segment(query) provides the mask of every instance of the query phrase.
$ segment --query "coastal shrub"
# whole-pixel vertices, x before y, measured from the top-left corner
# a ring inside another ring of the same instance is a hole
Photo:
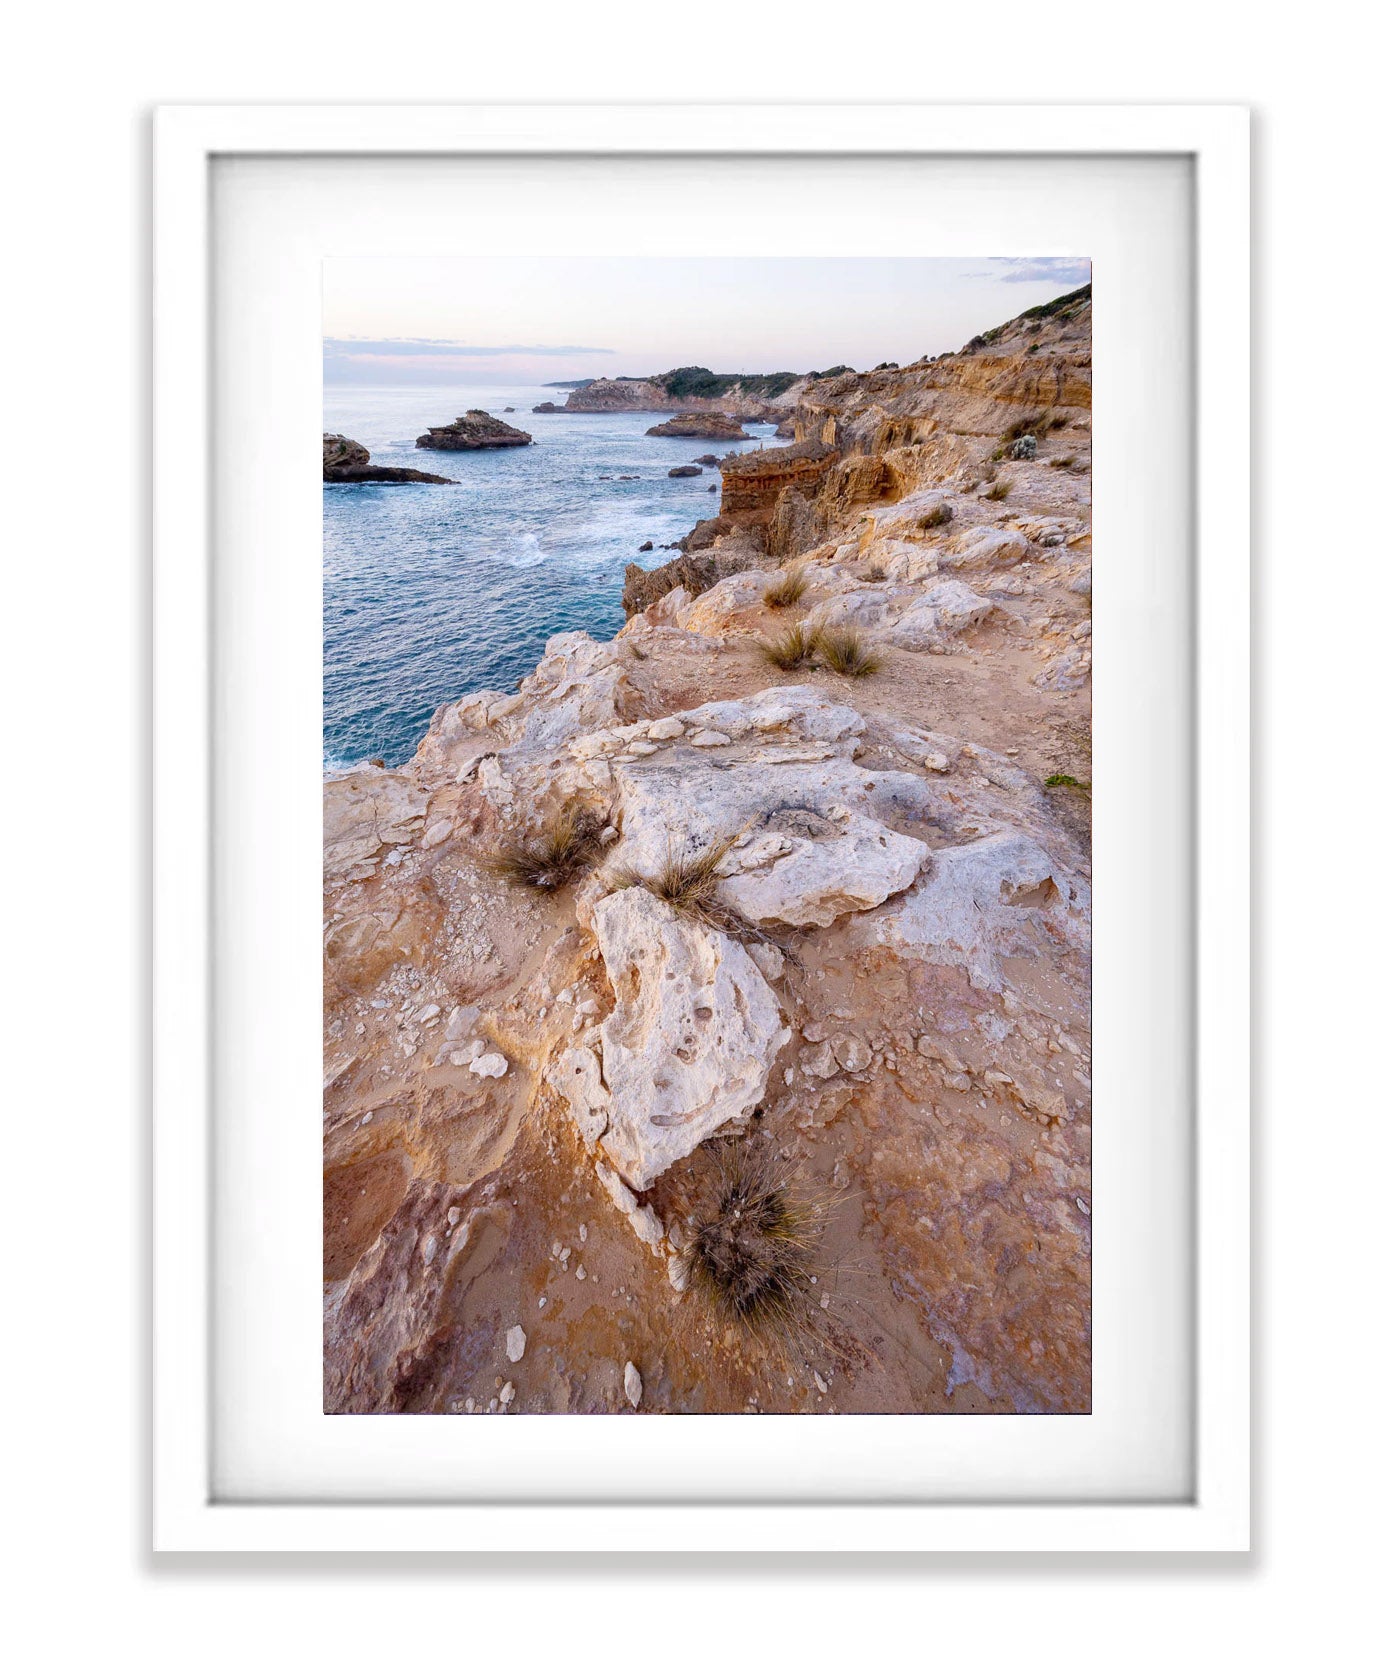
[[[1013,485],[1009,479],[997,479],[986,492],[986,498],[998,502],[1004,501],[1008,497]]]
[[[487,860],[491,872],[514,885],[547,894],[554,893],[600,859],[604,850],[602,820],[578,800],[571,800],[558,807],[537,835],[525,835],[508,840]]]
[[[719,397],[733,390],[759,398],[776,398],[795,384],[800,376],[793,372],[747,375],[716,373],[705,367],[691,366],[672,370],[663,377],[663,387],[669,396],[678,401]]]
[[[834,673],[856,679],[875,674],[882,668],[883,661],[873,650],[868,642],[856,632],[844,629],[823,629],[818,632],[812,643],[812,655]]]
[[[1058,318],[1074,313],[1077,305],[1091,296],[1091,284],[1082,287],[1042,305],[1034,306],[1024,311],[1020,318],[1027,320]]]
[[[764,658],[779,669],[789,671],[796,669],[813,655],[813,637],[805,625],[793,625],[771,640],[760,640],[759,648]]]
[[[1063,787],[1087,791],[1087,784],[1082,783],[1074,776],[1064,773],[1055,773],[1046,777],[1044,785],[1048,788]]]
[[[683,1253],[687,1282],[721,1320],[753,1333],[790,1335],[802,1328],[825,1210],[820,1202],[799,1192],[784,1172],[773,1147],[757,1138],[734,1141],[709,1141],[699,1152],[691,1234]]]
[[[771,608],[785,608],[796,604],[809,587],[808,574],[803,566],[783,568],[765,587],[763,598],[765,604]]]

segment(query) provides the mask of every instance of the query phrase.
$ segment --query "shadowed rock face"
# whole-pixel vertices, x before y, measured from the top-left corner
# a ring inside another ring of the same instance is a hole
[[[481,410],[470,410],[446,426],[431,428],[415,440],[418,448],[447,451],[463,451],[524,446],[533,442],[531,435],[515,428]]]
[[[414,482],[446,485],[457,481],[413,469],[371,466],[369,451],[357,442],[338,434],[323,434],[323,482],[340,483],[395,483]]]

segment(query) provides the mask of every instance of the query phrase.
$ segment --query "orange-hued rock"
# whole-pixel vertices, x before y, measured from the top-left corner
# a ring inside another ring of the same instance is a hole
[[[789,407],[793,444],[724,460],[721,510],[657,569],[628,568],[626,629],[605,643],[577,631],[554,637],[518,692],[472,694],[441,707],[408,765],[360,770],[325,785],[325,1406],[336,1412],[1088,1412],[1090,1391],[1090,302],[1075,294],[932,361],[797,382]],[[718,1309],[694,1257],[718,1139],[761,1146],[818,1229],[787,1330],[757,1338]],[[593,838],[575,877],[549,894],[515,884],[497,868],[502,849],[540,836],[568,809]],[[854,678],[826,657],[839,635],[854,636],[874,667]]]

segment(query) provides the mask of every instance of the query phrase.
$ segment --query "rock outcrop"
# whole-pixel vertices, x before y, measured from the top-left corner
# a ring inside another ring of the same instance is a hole
[[[1089,302],[1072,295],[932,362],[799,382],[794,447],[726,460],[722,510],[659,568],[628,567],[625,628],[611,641],[561,633],[515,692],[481,692],[443,704],[407,766],[364,768],[325,785],[326,1409],[340,1411],[645,1410],[1087,1413],[1090,1390],[1090,733]],[[798,1340],[756,1343],[702,1300],[690,1274],[701,1169],[730,1137],[772,1150],[792,1191],[828,1205]],[[499,856],[567,811],[595,841],[573,880],[536,894],[502,876]],[[859,678],[826,664],[822,648],[844,633],[876,657]]]
[[[323,434],[323,481],[329,483],[426,483],[444,485],[458,482],[447,478],[411,469],[372,465],[369,451],[357,442],[338,434]]]
[[[415,440],[418,448],[457,452],[484,449],[519,447],[532,443],[532,436],[479,409],[469,411],[443,427],[431,428]]]
[[[725,442],[732,441],[752,441],[752,436],[744,431],[742,423],[730,415],[715,413],[685,413],[647,429],[646,436],[686,438]]]

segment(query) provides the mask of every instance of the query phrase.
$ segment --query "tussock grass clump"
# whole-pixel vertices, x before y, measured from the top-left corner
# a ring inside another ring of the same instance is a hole
[[[1010,443],[1023,436],[1031,435],[1042,436],[1053,427],[1055,418],[1052,410],[1047,408],[1033,416],[1023,418],[1000,434],[1000,438],[1003,443]]]
[[[791,626],[772,640],[759,640],[759,649],[765,659],[771,664],[784,671],[795,670],[812,657],[813,647],[812,633],[806,626],[799,624]]]
[[[716,840],[695,856],[684,857],[668,847],[665,862],[658,873],[648,877],[634,872],[616,880],[615,889],[641,885],[670,906],[678,916],[742,940],[757,940],[787,954],[780,940],[719,900],[718,889],[721,879],[720,866],[740,837],[736,835]]]
[[[571,799],[557,809],[537,835],[514,838],[502,845],[488,860],[488,868],[498,877],[514,885],[547,894],[559,890],[600,859],[605,848],[601,835],[606,823],[579,801]]]
[[[954,513],[950,504],[945,501],[939,503],[928,513],[921,518],[918,523],[920,529],[933,529],[945,526],[953,521]]]
[[[771,608],[784,608],[797,604],[810,586],[805,567],[784,567],[764,589],[763,598],[765,605]]]
[[[702,852],[691,858],[679,858],[670,850],[659,874],[640,883],[673,907],[678,914],[704,920],[715,912],[714,895],[719,878],[719,868],[734,844],[733,837],[715,841]]]
[[[874,564],[858,575],[860,580],[866,582],[882,582],[887,580],[887,572],[885,566],[878,564]]]
[[[825,1210],[821,1204],[799,1193],[785,1176],[774,1152],[756,1140],[705,1144],[690,1239],[684,1255],[688,1282],[723,1321],[753,1333],[793,1336],[801,1330],[807,1317],[807,1297]]]
[[[812,655],[834,673],[852,678],[860,678],[876,674],[882,667],[883,661],[866,640],[854,631],[843,629],[823,629],[817,632],[812,644]]]
[[[1074,466],[1074,457],[1070,456],[1062,456],[1050,460],[1049,465],[1053,468],[1063,470]]]
[[[985,493],[986,499],[998,502],[1006,500],[1012,488],[1012,482],[1008,479],[997,479]]]

